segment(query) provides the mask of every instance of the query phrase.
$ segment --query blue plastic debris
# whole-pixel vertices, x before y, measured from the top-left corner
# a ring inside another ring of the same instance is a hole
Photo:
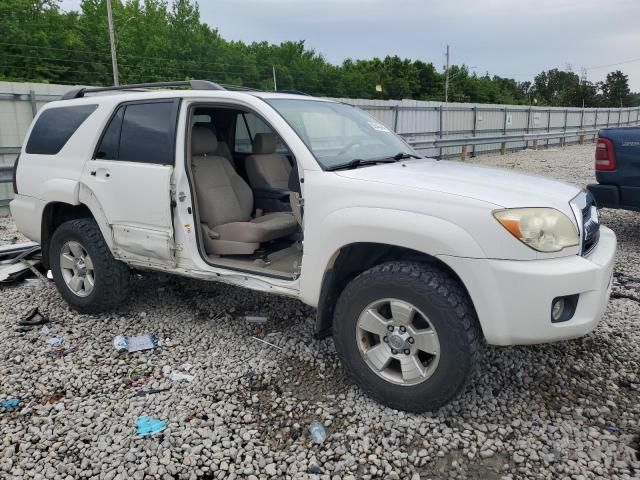
[[[0,402],[0,408],[5,411],[11,411],[16,408],[19,404],[20,402],[18,398],[14,398],[6,400]]]
[[[146,416],[142,416],[138,418],[136,423],[137,427],[137,434],[141,436],[147,436],[159,433],[166,429],[166,422],[152,417]]]
[[[54,347],[63,345],[64,340],[64,336],[60,335],[61,336],[58,336],[47,339],[46,343]]]
[[[139,351],[154,349],[158,346],[158,342],[155,336],[151,334],[145,334],[131,337],[128,337],[121,335],[116,336],[113,341],[114,348],[120,353],[125,352],[133,353]]]

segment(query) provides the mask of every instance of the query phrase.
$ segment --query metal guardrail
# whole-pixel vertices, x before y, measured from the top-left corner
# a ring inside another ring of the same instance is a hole
[[[13,165],[8,165],[4,166],[0,166],[0,183],[11,183],[13,180]]]
[[[16,154],[20,153],[21,149],[20,147],[0,147],[0,154]]]
[[[572,137],[583,137],[589,135],[594,135],[598,133],[599,129],[585,129],[569,131],[549,132],[523,134],[515,134],[491,136],[475,136],[451,139],[435,138],[423,140],[418,140],[408,141],[409,144],[415,148],[421,149],[453,147],[477,145],[495,144],[524,142],[540,140],[557,139]]]

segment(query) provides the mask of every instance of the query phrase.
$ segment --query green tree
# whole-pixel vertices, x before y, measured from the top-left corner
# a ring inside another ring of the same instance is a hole
[[[628,76],[618,70],[607,74],[606,80],[602,85],[602,92],[607,106],[612,107],[617,107],[630,106],[630,94],[631,94],[628,82]]]
[[[580,84],[580,79],[575,73],[563,71],[556,69],[550,69],[552,70],[544,71],[537,75],[534,80],[534,90],[536,97],[546,105],[557,106],[567,106],[572,105],[576,97],[576,92]]]

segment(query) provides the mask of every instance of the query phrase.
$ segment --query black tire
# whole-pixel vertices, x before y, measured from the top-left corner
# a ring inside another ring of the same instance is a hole
[[[68,304],[81,313],[95,313],[109,311],[123,303],[127,296],[129,288],[130,272],[127,265],[114,259],[95,221],[91,219],[77,219],[62,223],[53,233],[49,247],[50,268],[58,291]],[[94,269],[95,284],[90,294],[85,297],[80,297],[68,287],[62,275],[62,270],[60,266],[60,254],[65,243],[71,241],[77,242],[84,248],[91,258]]]
[[[459,395],[472,377],[480,357],[481,333],[475,311],[465,290],[451,275],[435,266],[406,262],[389,262],[372,268],[364,272],[351,281],[341,294],[336,306],[333,324],[333,335],[336,349],[349,377],[366,393],[381,403],[395,409],[415,412],[434,411],[446,404]],[[362,311],[373,302],[384,298],[394,298],[410,303],[423,312],[437,333],[440,344],[440,358],[432,375],[421,383],[413,385],[399,385],[386,380],[371,370],[363,358],[357,344],[357,321]]]

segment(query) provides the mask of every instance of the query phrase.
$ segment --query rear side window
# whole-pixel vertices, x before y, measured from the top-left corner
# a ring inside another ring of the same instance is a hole
[[[127,104],[119,107],[105,131],[96,152],[95,158],[158,164],[173,165],[178,101]]]
[[[26,146],[26,153],[32,154],[55,155],[61,150],[73,134],[80,126],[96,109],[98,105],[84,105],[80,106],[58,107],[45,110],[38,118],[32,130]]]

